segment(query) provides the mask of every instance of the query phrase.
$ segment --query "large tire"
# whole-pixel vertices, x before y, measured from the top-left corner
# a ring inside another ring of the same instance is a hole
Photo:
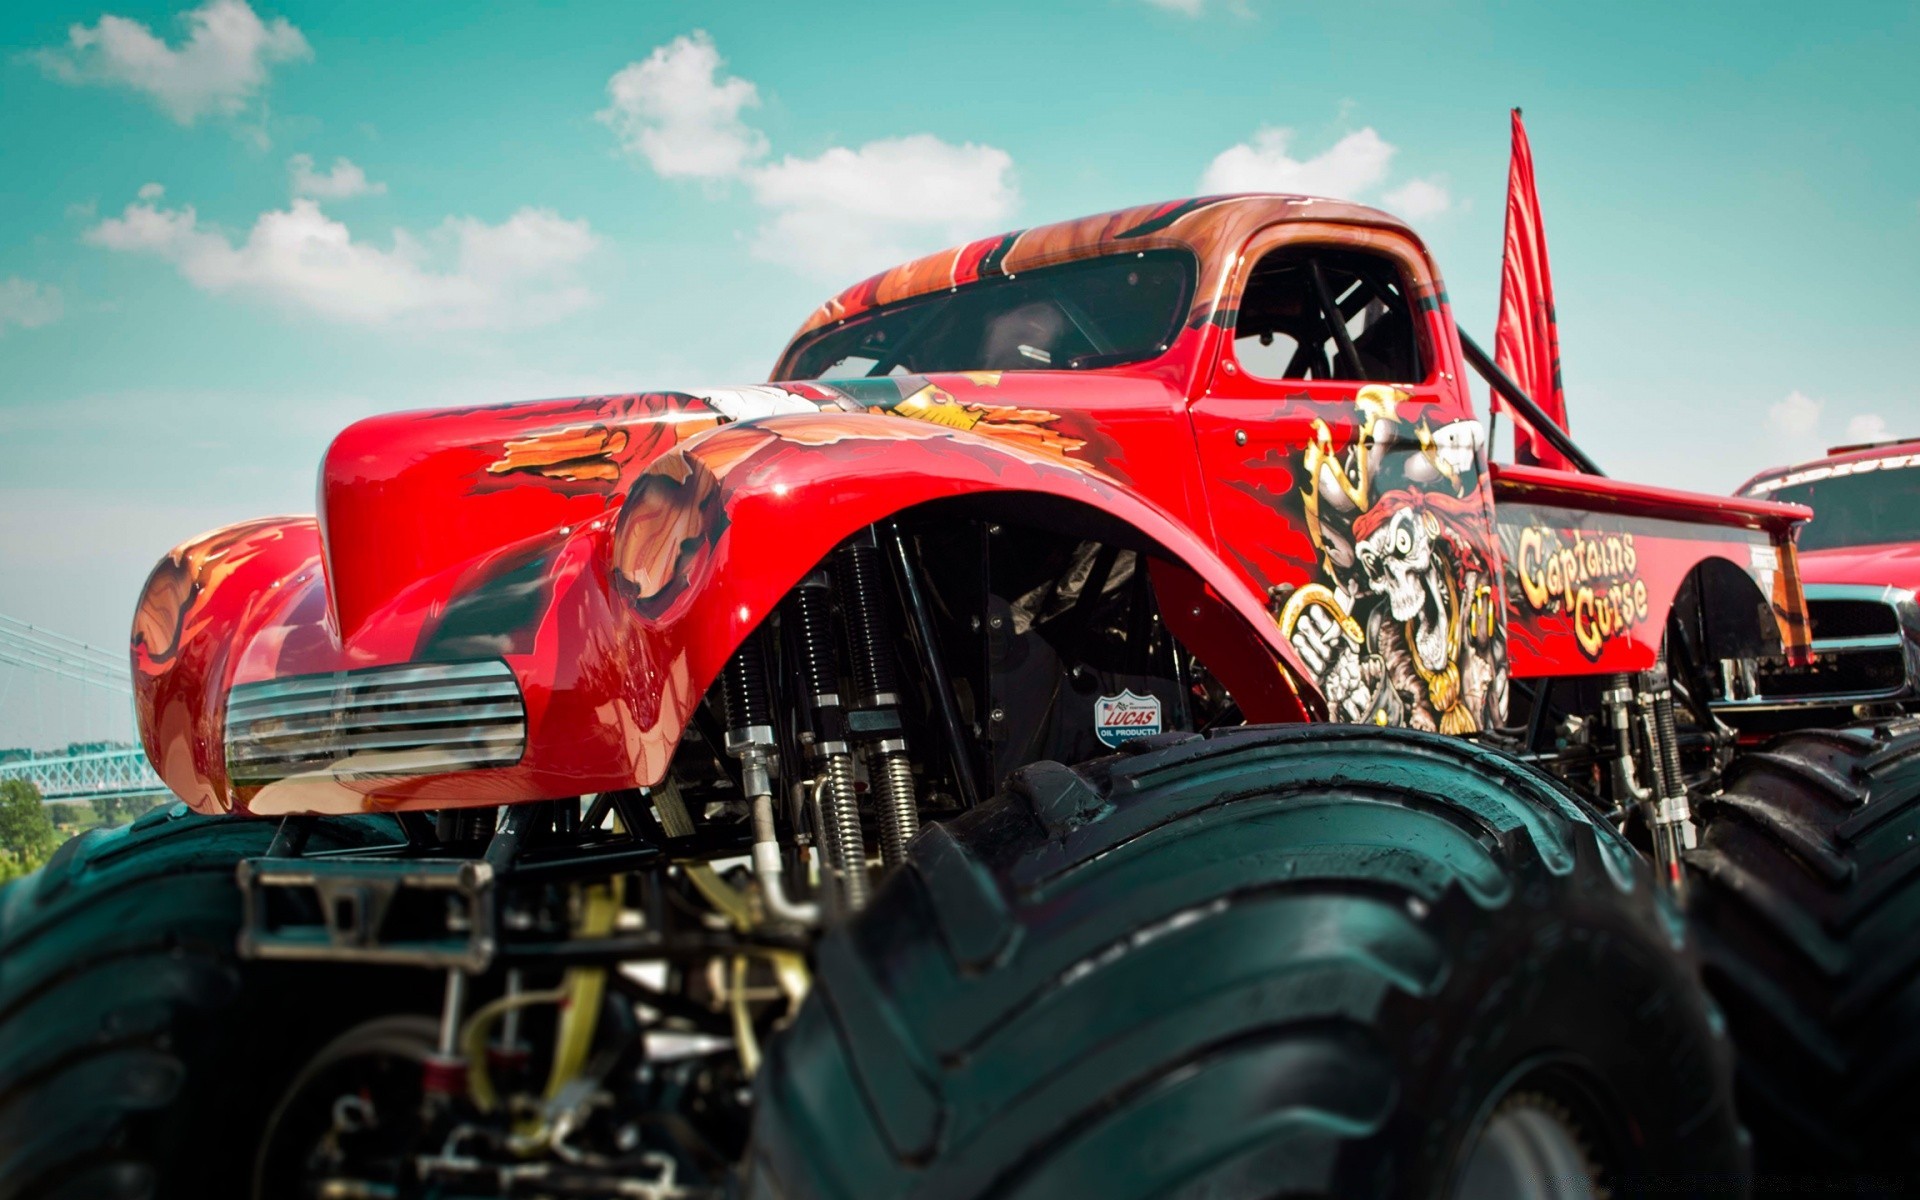
[[[291,971],[240,965],[234,945],[242,914],[234,867],[241,858],[265,853],[275,830],[272,822],[194,816],[179,804],[155,810],[119,830],[89,832],[67,842],[37,874],[0,888],[0,1200],[192,1200],[242,1196],[259,1126],[301,1058],[336,1029],[315,1023],[322,1004],[358,1014],[354,999],[326,989],[294,989]],[[396,827],[385,818],[350,818],[324,822],[308,843],[313,849],[393,841]]]
[[[915,840],[911,861],[859,916],[821,941],[815,991],[770,1051],[759,1081],[749,1192],[784,1197],[1499,1196],[1502,1167],[1550,1185],[1598,1168],[1597,1188],[1534,1195],[1739,1191],[1746,1156],[1731,1106],[1731,1052],[1684,948],[1684,924],[1630,847],[1565,790],[1511,760],[1454,739],[1358,727],[1291,727],[1161,737],[1074,769],[1043,763],[1017,774],[1007,794]]]
[[[1820,1188],[1920,1182],[1920,1132],[1911,1107],[1920,1093],[1920,720],[1790,734],[1733,761],[1719,797],[1702,804],[1703,844],[1688,857],[1692,902],[1707,982],[1724,1009],[1738,1053],[1738,1103],[1752,1131],[1762,1171],[1790,1176],[1815,1174]]]

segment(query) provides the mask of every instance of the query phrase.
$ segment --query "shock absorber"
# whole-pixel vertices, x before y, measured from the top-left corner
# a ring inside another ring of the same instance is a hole
[[[869,895],[864,838],[860,824],[852,755],[846,732],[846,718],[841,696],[831,620],[832,583],[825,569],[816,569],[796,587],[792,599],[793,631],[810,723],[810,760],[818,773],[821,801],[823,855],[831,875],[837,879],[842,907],[849,912],[863,907]]]
[[[722,675],[722,694],[727,717],[726,751],[741,762],[744,790],[749,799],[771,792],[771,763],[775,742],[765,656],[757,632],[746,638],[729,661]]]
[[[1670,681],[1665,664],[1658,664],[1642,676],[1643,690],[1638,698],[1650,754],[1654,760],[1657,798],[1648,805],[1649,824],[1653,835],[1655,854],[1677,899],[1685,897],[1681,853],[1697,844],[1697,832],[1693,823],[1678,748],[1678,737]]]
[[[856,695],[854,711],[850,715],[851,734],[863,743],[880,822],[882,861],[888,869],[905,863],[907,845],[919,830],[918,808],[910,759],[901,718],[894,635],[883,595],[882,566],[874,531],[868,527],[837,551],[836,561],[838,587],[851,654]]]
[[[1613,735],[1613,797],[1617,806],[1639,806],[1647,822],[1655,861],[1663,882],[1678,899],[1684,895],[1682,852],[1694,845],[1696,837],[1679,760],[1671,693],[1664,667],[1659,666],[1632,679],[1624,675],[1608,676],[1601,696]],[[1633,735],[1636,728],[1646,752],[1642,770],[1636,770]]]
[[[816,906],[790,901],[784,886],[784,867],[774,818],[772,773],[776,745],[764,647],[757,631],[748,635],[728,663],[722,675],[722,693],[727,719],[726,751],[740,762],[743,788],[750,804],[753,824],[753,865],[768,913],[776,919],[811,924],[819,919]]]
[[[1634,692],[1627,675],[1615,673],[1605,676],[1602,681],[1601,705],[1611,737],[1609,768],[1610,795],[1622,821],[1630,808],[1652,799],[1654,791],[1639,784],[1631,734]]]

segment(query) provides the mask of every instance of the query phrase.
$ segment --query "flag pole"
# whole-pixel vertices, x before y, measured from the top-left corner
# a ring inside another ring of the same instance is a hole
[[[1605,473],[1538,405],[1513,379],[1494,362],[1464,330],[1457,330],[1468,364],[1512,407],[1516,415],[1533,427],[1543,439],[1584,473],[1605,477]]]

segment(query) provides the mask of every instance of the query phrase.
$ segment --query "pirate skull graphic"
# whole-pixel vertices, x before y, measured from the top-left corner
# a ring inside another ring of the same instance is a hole
[[[1431,534],[1420,514],[1404,508],[1392,516],[1391,520],[1359,543],[1355,550],[1370,591],[1386,596],[1392,618],[1402,621],[1413,620],[1429,600],[1441,598],[1432,594],[1433,555]]]

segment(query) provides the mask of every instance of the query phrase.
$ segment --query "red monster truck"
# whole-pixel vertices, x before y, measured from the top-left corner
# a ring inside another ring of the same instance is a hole
[[[619,395],[383,416],[349,427],[326,452],[316,516],[263,519],[192,540],[161,560],[138,603],[131,651],[146,750],[182,803],[72,843],[0,903],[0,1196],[1597,1196],[1745,1187],[1744,1120],[1774,1163],[1896,1171],[1914,1148],[1898,1099],[1915,1081],[1914,839],[1920,731],[1886,721],[1744,755],[1710,703],[1760,662],[1808,660],[1792,532],[1807,510],[1488,463],[1465,379],[1476,368],[1525,411],[1525,399],[1456,331],[1439,275],[1415,234],[1379,211],[1299,196],[1227,196],[1153,205],[988,239],[886,271],[817,309],[760,387]],[[1719,1008],[1701,986],[1686,904],[1696,918]]]
[[[1797,666],[1776,661],[1763,663],[1753,675],[1732,675],[1716,707],[1743,729],[1803,726],[1815,717],[1844,722],[1849,716],[1892,715],[1920,709],[1920,438],[1875,444],[1835,447],[1822,459],[1763,472],[1744,483],[1737,494],[1807,505],[1815,515],[1799,536],[1800,563],[1813,639],[1813,662]]]

